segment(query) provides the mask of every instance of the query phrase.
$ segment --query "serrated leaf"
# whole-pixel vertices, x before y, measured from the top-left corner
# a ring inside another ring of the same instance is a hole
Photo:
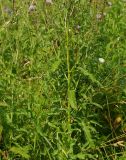
[[[92,136],[90,126],[85,123],[86,122],[81,122],[80,124],[82,127],[83,131],[84,131],[87,142],[91,148],[92,147],[94,146],[94,141],[93,143]]]
[[[48,125],[53,128],[57,129],[57,126],[55,124],[48,122]]]
[[[94,75],[87,70],[83,68],[79,67],[78,68],[84,76],[87,76],[92,82],[98,84],[96,85],[102,86],[102,84],[96,79]]]
[[[82,153],[78,153],[76,156],[76,158],[78,158],[82,160],[83,160],[87,157],[84,156],[86,155]]]
[[[8,107],[8,104],[5,102],[1,102],[0,100],[0,107]]]
[[[28,153],[29,149],[29,147],[25,146],[27,147],[23,147],[13,146],[15,147],[11,147],[10,150],[12,152],[15,154],[17,154],[23,157],[24,158],[29,159],[30,157]]]
[[[55,72],[58,68],[61,62],[60,58],[59,60],[57,60],[52,64],[51,68],[51,72]]]
[[[69,103],[73,109],[77,109],[77,105],[76,101],[75,90],[69,90],[68,95],[68,99]]]

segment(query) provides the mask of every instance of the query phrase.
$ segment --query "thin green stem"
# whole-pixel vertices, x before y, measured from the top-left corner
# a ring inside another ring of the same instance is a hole
[[[65,31],[66,35],[66,51],[67,65],[67,82],[68,86],[67,90],[68,98],[68,122],[70,125],[70,106],[69,99],[70,85],[71,80],[70,71],[70,61],[69,46],[69,30],[67,18],[67,14],[66,13],[65,22],[65,29],[66,33]]]

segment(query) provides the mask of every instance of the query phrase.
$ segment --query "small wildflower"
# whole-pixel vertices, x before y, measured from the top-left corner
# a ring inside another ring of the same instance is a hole
[[[53,4],[52,0],[45,0],[46,4]]]
[[[71,29],[69,27],[68,31],[71,32]]]
[[[29,7],[29,12],[35,11],[36,7],[36,5],[35,4],[31,4]]]
[[[4,7],[3,10],[3,12],[9,15],[12,15],[13,11],[8,7]]]
[[[79,33],[81,28],[81,26],[80,25],[76,25],[75,27],[74,25],[75,33]]]
[[[105,63],[105,59],[101,58],[98,59],[100,63]]]
[[[103,14],[105,17],[107,15],[105,11]]]
[[[108,1],[110,2],[107,2],[108,6],[112,7],[110,6],[112,6],[112,2]]]
[[[97,20],[101,20],[103,16],[103,15],[99,13],[100,14],[96,14],[96,18]]]
[[[120,41],[120,37],[119,38],[118,36],[117,41]]]
[[[78,30],[80,30],[81,26],[79,25],[77,25],[76,28]]]

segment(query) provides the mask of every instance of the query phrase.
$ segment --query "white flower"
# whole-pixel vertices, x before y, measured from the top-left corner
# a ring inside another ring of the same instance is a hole
[[[112,6],[112,2],[109,1],[108,4],[108,6],[112,7],[110,6]]]
[[[105,16],[108,14],[105,12],[102,14]]]
[[[120,37],[118,37],[117,40],[118,42],[120,39]]]
[[[29,6],[29,12],[34,11],[36,9],[36,5],[32,4]]]
[[[96,14],[96,18],[97,20],[101,20],[102,18],[102,14],[98,13],[100,14]]]
[[[68,31],[71,32],[71,29],[69,27]]]
[[[81,27],[80,25],[77,25],[76,28],[77,29],[79,30]]]
[[[52,0],[45,0],[46,4],[53,4]]]
[[[3,12],[9,15],[12,15],[13,11],[8,7],[4,7],[3,11],[5,11]]]
[[[98,59],[100,63],[105,63],[105,59],[101,58]]]

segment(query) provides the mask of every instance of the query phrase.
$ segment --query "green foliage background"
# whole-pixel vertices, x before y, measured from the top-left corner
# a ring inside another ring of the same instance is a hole
[[[126,37],[126,3],[122,0],[116,0],[111,2],[95,0],[96,1],[78,0],[55,0],[52,5],[47,4],[43,1],[36,1],[32,4],[37,8],[33,11],[29,11],[29,7],[32,2],[15,0],[17,1],[0,1],[0,89],[0,157],[4,160],[23,160],[27,159],[32,160],[124,160],[126,157],[125,135],[126,129],[126,120],[125,116],[126,112]],[[100,63],[99,58],[103,58],[106,62]]]

